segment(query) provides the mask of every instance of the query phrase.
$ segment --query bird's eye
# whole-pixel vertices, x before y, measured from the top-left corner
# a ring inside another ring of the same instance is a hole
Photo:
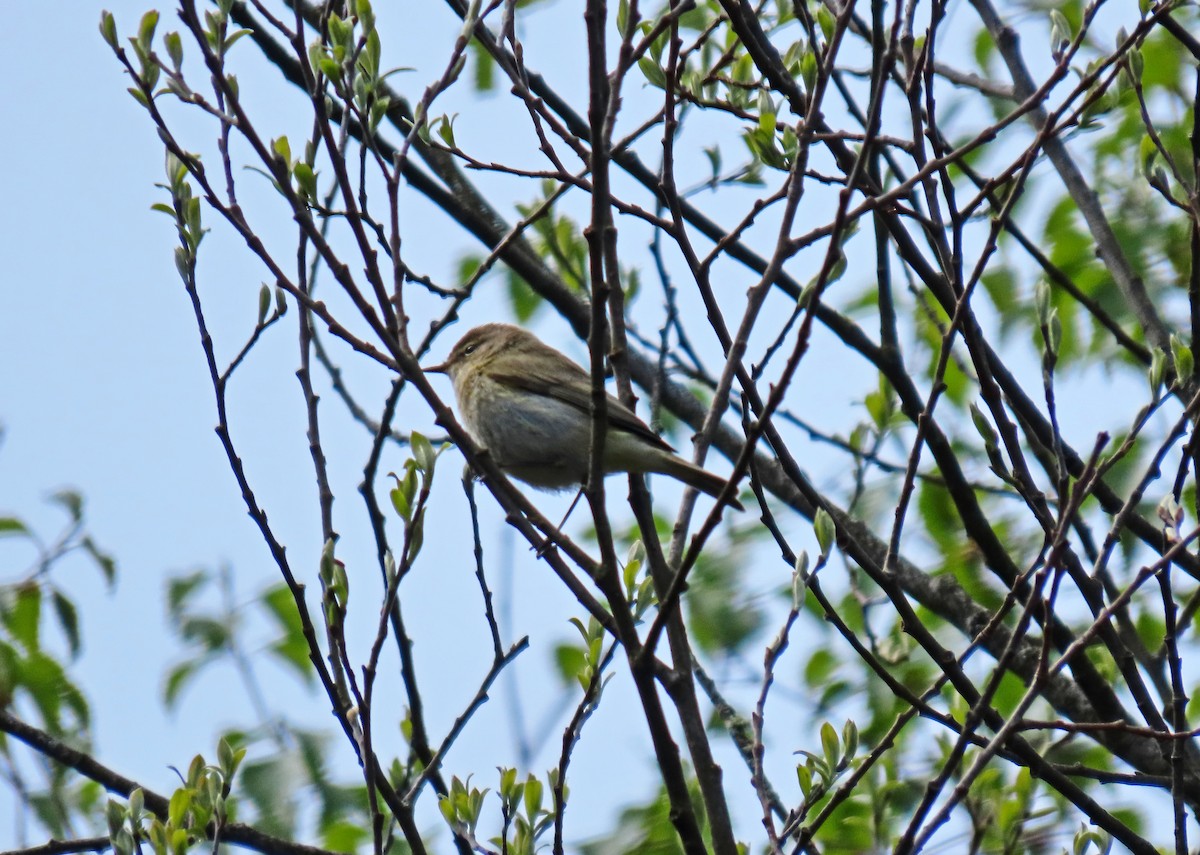
[[[474,344],[470,344],[463,348],[463,355],[469,355],[473,353],[477,349],[478,345]]]

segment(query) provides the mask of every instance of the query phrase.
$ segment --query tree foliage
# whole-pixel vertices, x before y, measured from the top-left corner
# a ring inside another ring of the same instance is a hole
[[[86,703],[37,640],[48,598],[73,648],[78,619],[44,562],[4,593],[0,642],[0,727],[51,762],[45,793],[27,795],[48,834],[62,836],[69,816],[104,818],[114,851],[180,852],[218,840],[268,852],[300,852],[305,835],[329,851],[643,852],[1094,851],[1190,851],[1200,796],[1192,659],[1200,607],[1196,336],[1200,335],[1200,18],[1193,2],[747,2],[581,3],[569,9],[571,50],[534,35],[557,4],[447,0],[460,23],[437,71],[412,71],[394,46],[401,28],[422,28],[424,11],[374,9],[368,0],[184,3],[174,31],[153,11],[134,26],[105,13],[99,26],[167,153],[162,210],[177,227],[176,265],[195,316],[230,471],[281,578],[256,604],[280,638],[265,653],[302,676],[333,708],[331,732],[232,733],[190,766],[175,794],[153,794],[71,746],[87,728]],[[624,506],[611,480],[586,490],[587,534],[571,537],[473,441],[420,366],[457,318],[498,295],[513,318],[585,343],[594,378],[643,408],[700,462],[719,454],[750,512],[736,516],[687,494],[668,509],[634,476]],[[553,652],[572,699],[555,768],[449,773],[445,755],[529,639],[505,637],[491,605],[495,552],[477,522],[486,500],[535,551],[540,571],[574,598],[577,636]],[[491,645],[489,667],[453,721],[428,721],[423,700],[445,687],[413,672],[405,578],[421,565],[430,501],[453,486],[444,463],[455,445],[487,491],[468,480],[462,559],[475,562]],[[289,323],[296,329],[303,418],[290,427],[310,443],[324,551],[299,565],[278,536],[244,460],[227,385]],[[650,739],[658,793],[644,805],[613,796],[613,832],[584,842],[572,835],[571,762],[614,674],[633,686],[626,718]],[[379,581],[373,589],[344,563],[322,436],[324,391],[362,425],[363,496]],[[167,595],[186,654],[166,678],[167,705],[213,660],[248,661],[238,638],[247,615],[204,596],[228,575],[202,573],[176,578]],[[250,336],[215,326],[202,261],[210,228],[243,241],[264,280]],[[412,210],[448,219],[446,282],[412,241]],[[406,754],[381,752],[376,733],[397,717],[384,695],[404,698]],[[389,378],[388,394],[373,403],[345,383],[346,366]],[[303,112],[303,132],[274,127],[263,95]],[[378,627],[366,657],[345,642],[350,620]],[[329,759],[347,753],[363,771],[353,784],[330,777]],[[781,702],[775,680],[799,674],[807,701]],[[399,446],[408,460],[391,475],[382,461]],[[396,674],[379,668],[385,647],[401,662]],[[103,812],[94,784],[118,793]],[[295,767],[312,790],[288,789]],[[278,74],[246,74],[254,59]],[[0,533],[29,536],[14,518]],[[425,413],[446,433],[430,439]]]

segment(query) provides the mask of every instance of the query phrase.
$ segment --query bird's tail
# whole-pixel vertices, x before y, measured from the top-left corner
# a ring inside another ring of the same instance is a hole
[[[664,453],[659,459],[661,466],[655,466],[654,471],[671,476],[713,497],[719,497],[728,483],[727,479],[707,471],[673,454]],[[740,511],[745,509],[737,498],[736,493],[732,493],[727,501],[729,505]]]

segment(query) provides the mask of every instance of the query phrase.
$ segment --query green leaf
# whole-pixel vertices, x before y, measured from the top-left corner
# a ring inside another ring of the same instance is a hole
[[[83,509],[84,505],[82,495],[77,491],[70,489],[65,489],[56,492],[50,496],[50,501],[63,507],[70,514],[72,521],[77,523],[81,521],[83,516]]]
[[[314,41],[309,45],[308,52],[308,58],[310,66],[315,70],[320,70],[322,62],[328,59],[328,53],[326,47],[319,41]]]
[[[71,688],[61,665],[53,659],[37,651],[27,656],[20,668],[19,680],[29,692],[45,722],[45,728],[55,735],[62,735],[62,727],[60,717],[63,701],[67,700],[72,709],[79,712],[79,699],[69,697]],[[86,713],[86,706],[82,707]]]
[[[14,517],[0,517],[0,537],[17,535],[29,537],[31,533],[27,526],[20,520]]]
[[[334,560],[332,580],[330,587],[331,592],[339,604],[344,607],[348,603],[349,591],[349,583],[344,563],[340,560]]]
[[[140,825],[141,817],[144,810],[144,791],[139,787],[134,789],[129,795],[128,800],[129,812],[132,822],[136,825]]]
[[[831,516],[824,508],[819,508],[816,513],[814,519],[814,529],[823,557],[828,555],[836,537],[836,528]]]
[[[149,52],[153,39],[155,29],[159,20],[159,13],[153,9],[144,14],[140,21],[138,31],[137,41],[143,52]]]
[[[452,148],[456,148],[453,127],[453,117],[443,116],[437,124],[437,132],[439,136],[448,147]]]
[[[496,88],[495,77],[495,60],[477,39],[471,39],[470,46],[474,72],[473,79],[474,87],[477,92],[491,92]]]
[[[1051,9],[1049,13],[1051,21],[1050,45],[1052,53],[1056,60],[1059,54],[1068,47],[1072,39],[1072,29],[1065,15],[1059,9]]]
[[[998,434],[982,411],[975,403],[971,403],[969,407],[970,414],[974,427],[987,446],[994,447],[998,447],[999,439]]]
[[[99,29],[102,36],[111,49],[115,51],[119,49],[119,41],[113,14],[109,10],[104,10],[101,14]]]
[[[115,799],[109,798],[106,803],[105,810],[105,816],[106,822],[110,836],[115,835],[124,825],[126,817],[126,807],[120,802]]]
[[[417,431],[413,431],[409,440],[418,466],[427,476],[432,476],[437,456],[427,438]]]
[[[814,89],[816,85],[819,68],[817,59],[814,52],[808,51],[801,57],[800,64],[800,72],[805,85],[806,91],[811,93]],[[825,7],[821,6],[820,12],[825,12]]]
[[[371,832],[368,825],[345,819],[323,822],[320,831],[321,836],[320,841],[322,848],[331,852],[357,852],[370,848]],[[394,846],[391,851],[399,853],[405,851],[402,846]]]
[[[371,103],[369,114],[369,127],[372,132],[376,131],[387,113],[391,105],[391,98],[387,96],[383,96],[378,98]]]
[[[403,487],[404,482],[397,478],[397,486],[389,491],[389,497],[393,506],[398,515],[407,522],[411,520],[412,509],[411,498]]]
[[[782,59],[784,66],[788,69],[789,73],[795,76],[799,74],[800,60],[807,49],[807,42],[803,37],[790,44],[784,52]]]
[[[218,764],[225,781],[229,782],[233,780],[239,766],[246,754],[245,746],[235,747],[226,734],[222,735],[218,743]]]
[[[21,657],[14,647],[6,642],[0,636],[0,703],[6,707],[11,701],[13,693],[20,678]],[[4,742],[0,740],[0,747]]]
[[[820,731],[820,737],[822,745],[822,749],[826,762],[831,769],[836,768],[840,755],[840,745],[837,732],[833,726],[827,721],[822,724]]]
[[[192,803],[193,795],[192,791],[186,788],[180,788],[174,792],[169,802],[168,815],[170,824],[178,828],[183,826]]]
[[[859,739],[859,734],[857,724],[852,720],[847,720],[843,728],[842,739],[844,746],[844,751],[843,756],[848,759],[852,758],[856,755]]]
[[[326,55],[321,55],[318,61],[318,69],[322,74],[331,79],[335,80],[340,77],[341,66],[333,59]]]
[[[282,633],[280,638],[270,644],[268,648],[280,661],[294,669],[306,683],[311,683],[315,677],[307,643],[304,637],[302,625],[292,593],[286,585],[281,583],[260,595],[259,601],[276,623]]]
[[[187,786],[198,789],[201,785],[206,773],[206,767],[204,759],[202,755],[197,754],[193,758],[189,765],[186,777]]]
[[[201,569],[189,574],[181,576],[174,576],[168,579],[166,595],[168,614],[177,624],[187,609],[194,595],[202,589],[211,579],[209,571]]]
[[[253,32],[252,30],[243,28],[235,31],[227,36],[224,41],[222,47],[222,53],[228,52],[233,45],[243,37]]]
[[[134,855],[134,845],[133,838],[130,832],[127,828],[121,827],[115,834],[111,835],[110,840],[113,849],[114,855]]]
[[[1049,283],[1044,279],[1040,279],[1035,287],[1035,304],[1039,326],[1040,325],[1044,326],[1048,325],[1051,311],[1051,291]]]
[[[272,141],[271,145],[272,149],[282,162],[285,168],[291,171],[292,163],[290,144],[286,136],[282,136]]]
[[[369,32],[374,30],[376,25],[372,6],[368,0],[356,0],[354,5],[355,13],[364,30]]]
[[[420,551],[423,544],[424,528],[424,520],[426,508],[422,507],[416,515],[411,528],[411,536],[408,551],[408,559],[411,563]]]
[[[466,65],[467,57],[461,54],[454,63],[447,75],[446,78],[448,84],[452,83],[458,79]]]
[[[260,288],[258,299],[258,310],[257,325],[261,327],[265,322],[268,316],[270,310],[272,297],[270,287],[264,283]]]
[[[183,55],[182,40],[180,34],[176,31],[172,31],[165,34],[163,38],[164,44],[168,54],[176,71],[180,70],[183,60]]]
[[[563,683],[568,685],[575,682],[587,664],[585,654],[577,646],[562,643],[555,646],[553,653],[556,667]]]
[[[622,572],[622,576],[627,595],[632,592],[636,583],[638,573],[641,567],[641,559],[634,557],[628,557],[624,565]]]
[[[650,84],[656,88],[665,89],[667,81],[665,73],[659,65],[652,59],[648,57],[643,57],[638,62],[639,69]]]
[[[75,606],[72,601],[59,591],[55,590],[52,593],[52,603],[60,626],[67,639],[71,657],[77,658],[81,650],[81,642],[78,621],[78,614]]]
[[[540,812],[542,803],[543,787],[542,783],[534,775],[530,774],[527,778],[525,785],[524,798],[524,802],[526,814],[531,820],[535,819],[536,815]]]
[[[110,592],[115,584],[117,571],[115,559],[108,553],[98,548],[90,536],[85,536],[80,542],[80,546],[98,566],[105,580],[107,586]]]
[[[803,605],[809,585],[809,577],[808,573],[809,559],[807,550],[802,550],[797,556],[795,561],[792,579],[792,608],[798,612]]]
[[[798,782],[802,795],[807,799],[812,791],[813,786],[812,773],[810,768],[805,764],[798,764],[796,768]]]
[[[134,855],[134,848],[132,835],[127,828],[119,828],[116,833],[110,836],[110,842],[112,845],[114,855]]]
[[[747,595],[744,586],[744,576],[749,557],[736,550],[712,551],[702,554],[689,577],[690,590],[687,600],[687,613],[688,625],[695,638],[696,646],[705,652],[729,653],[748,643],[763,624],[764,614],[759,602]],[[647,588],[647,592],[653,590],[652,582]]]
[[[187,615],[176,629],[185,641],[198,643],[205,651],[218,652],[226,650],[229,646],[230,639],[232,634],[231,627],[219,620],[210,617],[197,615]]]
[[[1046,338],[1046,347],[1051,355],[1058,355],[1062,338],[1062,323],[1059,317],[1058,308],[1051,310]]]
[[[768,93],[765,90],[760,92],[758,106],[759,115],[758,120],[758,129],[765,134],[774,135],[775,129],[776,109]]]
[[[881,433],[886,430],[893,409],[891,397],[887,388],[881,388],[867,394],[864,400],[864,404],[877,430]]]
[[[543,304],[543,298],[517,273],[512,268],[507,268],[506,272],[509,306],[516,320],[523,324],[529,321]]]
[[[190,848],[190,836],[186,828],[173,828],[171,831],[169,844],[172,855],[187,855]]]
[[[500,767],[498,770],[500,774],[499,783],[499,792],[502,798],[510,803],[519,798],[516,781],[517,770],[513,767]]]
[[[1157,400],[1162,388],[1165,376],[1166,368],[1166,355],[1163,350],[1155,348],[1151,355],[1152,361],[1147,373],[1151,391],[1154,396],[1155,400]]]
[[[1172,334],[1170,344],[1176,376],[1180,382],[1185,382],[1192,377],[1194,370],[1194,359],[1192,351],[1177,334]]]
[[[568,618],[568,623],[575,627],[583,639],[585,643],[588,641],[588,635],[583,623],[579,618],[575,617]]]
[[[339,16],[335,13],[331,13],[328,22],[328,29],[329,39],[332,44],[336,46],[344,46],[349,42],[353,35],[353,29],[352,25],[348,24]]]
[[[207,656],[183,662],[169,669],[163,684],[163,702],[166,708],[171,711],[175,711],[181,693],[193,676],[209,661]]]
[[[804,668],[803,678],[807,686],[814,689],[834,679],[835,674],[840,666],[840,662],[833,652],[826,648],[817,648],[809,658]]]
[[[336,543],[335,538],[331,537],[325,542],[322,548],[319,563],[319,576],[323,584],[328,586],[333,584],[336,561],[335,553]]]
[[[167,849],[166,830],[164,824],[156,817],[150,824],[148,837],[155,855],[168,855]]]
[[[709,161],[711,169],[711,179],[714,183],[719,179],[721,170],[722,160],[719,147],[715,145],[711,147],[706,147],[703,151]]]
[[[823,4],[818,7],[817,16],[818,23],[822,31],[823,37],[827,41],[833,37],[835,25],[835,21],[832,12]]]
[[[302,197],[311,202],[316,200],[318,196],[316,174],[310,165],[304,162],[298,162],[293,169],[293,174]]]
[[[1142,169],[1143,175],[1149,177],[1154,163],[1159,154],[1159,151],[1152,137],[1148,134],[1143,136],[1139,145],[1139,159]]]
[[[13,638],[22,644],[26,650],[32,652],[39,649],[39,635],[41,596],[41,588],[33,583],[22,585],[17,590],[10,607],[3,611],[3,622]]]

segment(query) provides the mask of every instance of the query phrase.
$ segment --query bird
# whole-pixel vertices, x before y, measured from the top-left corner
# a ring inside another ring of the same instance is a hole
[[[555,492],[584,484],[588,474],[592,424],[592,378],[586,370],[530,332],[512,324],[490,323],[469,329],[453,347],[445,362],[423,368],[425,372],[449,375],[460,412],[467,429],[505,473],[535,487]],[[728,481],[676,455],[673,448],[610,393],[607,397],[607,426],[603,463],[605,474],[620,472],[665,474],[717,498]],[[734,495],[726,501],[737,510],[744,508]]]

